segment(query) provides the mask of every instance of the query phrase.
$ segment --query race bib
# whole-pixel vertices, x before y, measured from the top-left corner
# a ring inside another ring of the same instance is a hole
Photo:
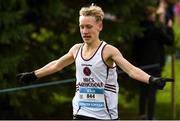
[[[83,107],[94,108],[103,108],[105,107],[104,94],[104,89],[102,88],[93,88],[87,87],[89,88],[85,87],[80,87],[79,94],[80,92],[79,96],[80,96],[79,106]]]

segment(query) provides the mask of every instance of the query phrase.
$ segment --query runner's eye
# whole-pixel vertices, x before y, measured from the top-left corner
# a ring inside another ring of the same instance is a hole
[[[92,25],[87,25],[87,28],[90,29],[92,28]]]

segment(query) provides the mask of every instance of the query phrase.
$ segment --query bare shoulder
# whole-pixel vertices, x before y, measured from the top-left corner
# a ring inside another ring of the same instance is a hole
[[[82,44],[83,43],[78,43],[73,46],[72,47],[70,50],[71,52],[71,50],[74,51],[78,50]]]
[[[103,58],[106,64],[110,66],[110,67],[114,67],[113,66],[114,61],[116,63],[118,63],[116,62],[122,58],[122,55],[118,49],[112,45],[108,44],[104,47],[103,54]]]
[[[113,56],[115,54],[121,54],[119,50],[114,46],[113,45],[107,44],[104,49],[104,54],[109,56]]]
[[[73,46],[72,47],[69,51],[69,54],[71,54],[75,57],[79,49],[82,44],[83,43],[78,43]]]
[[[105,46],[105,49],[109,50],[108,49],[112,50],[117,49],[117,48],[110,44],[108,44]]]

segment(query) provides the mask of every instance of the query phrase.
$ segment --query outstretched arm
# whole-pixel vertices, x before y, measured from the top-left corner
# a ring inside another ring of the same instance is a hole
[[[35,76],[36,74],[37,78],[39,78],[55,73],[61,70],[65,67],[73,63],[74,61],[74,60],[73,56],[71,52],[69,52],[60,58],[49,63],[43,67],[35,71]]]
[[[113,61],[124,71],[132,78],[139,81],[152,85],[156,86],[159,89],[163,89],[166,83],[166,82],[170,81],[169,82],[175,81],[172,79],[170,79],[158,77],[154,77],[148,74],[139,68],[136,67],[126,60],[122,55],[118,49],[114,47],[109,45],[110,46],[107,46],[105,50],[106,50],[105,53],[106,53],[106,57]]]
[[[111,45],[107,45],[105,48],[103,53],[105,61],[107,62],[105,63],[110,63],[114,62],[125,72],[132,78],[139,81],[146,83],[150,83],[149,82],[150,75],[146,73],[139,68],[136,67],[126,60],[122,55],[118,49]]]
[[[112,50],[108,52],[111,52],[112,61],[113,59],[117,65],[132,78],[140,81],[145,83],[149,83],[149,81],[150,75],[146,73],[139,68],[136,67],[129,62],[125,59],[117,48],[113,47],[111,47]]]
[[[37,80],[35,79],[41,78],[48,75],[55,73],[58,71],[62,70],[65,67],[73,63],[75,59],[76,54],[80,45],[81,44],[77,44],[75,45],[70,49],[68,53],[58,59],[53,61],[49,63],[43,67],[37,70],[30,72],[21,73],[17,75],[18,80],[22,83],[25,84],[27,84],[31,82]]]
[[[74,45],[71,49],[70,49],[68,53],[58,59],[53,61],[49,63],[43,67],[39,69],[34,71],[36,76],[38,77],[36,78],[39,78],[55,73],[61,70],[65,67],[73,63],[75,58],[76,53],[79,47],[79,44]]]

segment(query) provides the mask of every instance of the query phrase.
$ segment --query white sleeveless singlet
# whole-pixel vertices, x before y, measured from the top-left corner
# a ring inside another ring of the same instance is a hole
[[[100,119],[117,119],[118,117],[118,108],[117,110],[118,104],[118,97],[119,87],[117,81],[117,77],[116,66],[114,62],[114,67],[111,68],[106,65],[102,57],[102,53],[104,48],[107,44],[105,42],[101,42],[100,46],[98,48],[94,54],[91,58],[87,60],[82,58],[83,45],[85,44],[82,44],[77,54],[75,62],[76,66],[76,91],[75,95],[73,99],[73,115],[81,115],[95,118]]]

